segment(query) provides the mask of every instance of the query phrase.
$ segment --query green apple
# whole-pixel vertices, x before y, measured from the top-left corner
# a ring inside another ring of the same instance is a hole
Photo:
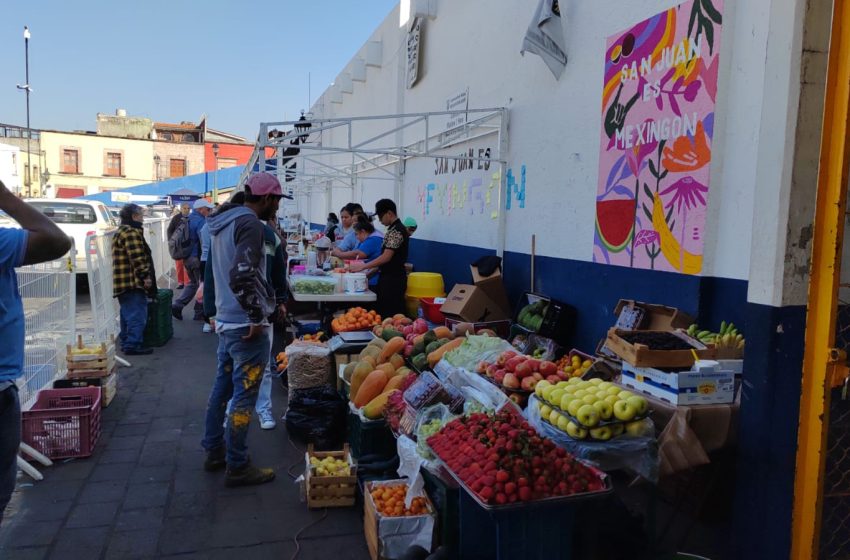
[[[625,425],[625,430],[628,435],[635,437],[641,437],[651,435],[653,431],[653,426],[651,420],[647,419],[643,419],[643,420],[631,422]]]
[[[552,408],[548,405],[542,404],[542,402],[539,408],[541,418],[548,418],[552,411]]]
[[[580,378],[576,377],[571,377],[567,382],[568,384],[573,385],[578,385],[584,382]]]
[[[608,420],[612,418],[613,412],[613,406],[607,402],[603,400],[597,400],[593,405],[599,414],[602,420]]]
[[[559,404],[559,408],[564,411],[568,410],[569,403],[574,400],[578,400],[572,395],[568,393],[563,395]]]
[[[624,433],[624,428],[625,430],[624,424],[620,423],[616,423],[618,424],[613,424],[610,426],[612,431],[612,437],[618,437]]]
[[[550,424],[557,426],[558,420],[561,416],[559,412],[550,409],[550,413],[548,419]]]
[[[613,409],[613,405],[620,400],[618,396],[616,395],[607,395],[604,400],[609,403],[612,407]]]
[[[577,417],[578,411],[581,407],[585,405],[581,399],[574,398],[568,405],[566,410],[572,417]]]
[[[586,404],[592,405],[596,402],[598,401],[598,397],[596,395],[592,394],[586,394],[583,398],[582,396],[582,401]]]
[[[588,436],[588,431],[584,428],[571,421],[567,424],[566,430],[567,434],[574,439],[584,439]]]
[[[573,394],[577,397],[575,398],[582,398],[589,393],[587,391],[583,389],[578,389],[580,390],[576,390]]]
[[[550,403],[556,405],[561,402],[559,401],[565,392],[561,389],[556,389],[551,392],[548,401]]]
[[[633,396],[626,400],[636,411],[636,415],[641,416],[645,415],[648,410],[648,404],[645,398],[638,396]]]
[[[542,397],[543,395],[543,391],[546,387],[550,387],[551,385],[548,381],[544,380],[540,380],[535,387],[535,393],[538,397]]]
[[[618,396],[621,391],[622,390],[618,387],[613,385],[605,389],[608,395],[611,395]]]
[[[623,390],[618,393],[619,398],[622,400],[626,400],[634,395],[633,393],[629,391]]]
[[[563,381],[560,381],[554,385],[559,389],[563,389],[566,390],[569,384],[567,382]]]
[[[633,406],[626,400],[620,400],[613,404],[613,415],[619,420],[628,422],[634,419],[636,415],[636,412]]]
[[[603,382],[601,379],[597,378],[593,378],[589,380],[588,379],[588,383],[592,384],[590,385],[598,386]]]
[[[602,381],[598,386],[599,389],[607,391],[609,388],[613,386],[613,384],[609,382],[605,381]]]
[[[574,395],[577,390],[578,390],[577,386],[567,384],[563,389],[566,393]]]
[[[602,426],[594,429],[591,429],[590,432],[591,437],[596,440],[605,441],[611,439],[612,435],[612,431],[610,427],[606,426]]]
[[[599,414],[593,406],[589,404],[585,404],[579,408],[575,417],[583,425],[587,427],[594,427],[600,422]]]
[[[557,427],[562,431],[566,432],[571,421],[564,416],[563,415],[559,415],[559,417],[557,421]]]
[[[605,400],[608,396],[607,392],[603,391],[597,391],[596,394],[598,400]]]

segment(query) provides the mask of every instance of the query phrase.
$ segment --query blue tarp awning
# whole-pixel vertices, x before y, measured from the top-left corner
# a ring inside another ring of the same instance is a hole
[[[237,166],[213,172],[208,172],[155,182],[140,185],[112,192],[119,192],[137,195],[159,196],[163,198],[171,195],[179,191],[187,191],[202,196],[213,191],[215,185],[220,190],[226,190],[235,187],[239,180],[244,166]],[[108,204],[112,202],[111,192],[105,192],[96,194],[76,197],[80,199],[99,201]]]

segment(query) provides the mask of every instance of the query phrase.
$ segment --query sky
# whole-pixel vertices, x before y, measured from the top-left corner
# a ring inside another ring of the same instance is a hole
[[[97,113],[112,113],[121,107],[129,114],[166,122],[194,121],[206,113],[209,127],[254,138],[262,121],[295,120],[308,106],[308,72],[311,76],[312,102],[326,89],[396,5],[399,0],[273,0],[268,2],[215,0],[74,0],[4,1],[0,23],[0,123],[26,125],[25,95],[15,87],[25,82],[23,26],[30,26],[31,127],[62,130],[95,130]]]

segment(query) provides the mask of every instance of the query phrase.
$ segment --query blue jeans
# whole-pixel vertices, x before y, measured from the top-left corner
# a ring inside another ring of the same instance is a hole
[[[132,289],[117,296],[120,306],[120,327],[119,340],[122,350],[142,348],[144,332],[147,320],[148,308],[147,296],[142,289]]]
[[[219,332],[219,344],[217,353],[218,365],[216,378],[209,398],[205,423],[205,435],[201,444],[205,450],[212,451],[226,446],[228,468],[238,468],[248,463],[247,437],[252,415],[258,396],[261,379],[268,363],[270,352],[269,337],[265,334],[250,341],[245,341],[241,338],[248,333],[248,327]],[[232,397],[232,408],[228,411],[228,403]],[[226,414],[228,420],[226,429],[223,425]]]
[[[172,302],[172,307],[182,309],[191,301],[195,298],[202,279],[199,257],[190,257],[184,260],[184,266],[189,279],[189,283],[184,288],[181,294],[177,299]],[[200,306],[196,304],[195,308],[196,312]]]
[[[0,393],[0,523],[2,525],[3,513],[10,500],[15,487],[17,472],[17,457],[21,439],[21,410],[17,387],[13,385]]]
[[[270,355],[260,386],[255,409],[258,415],[262,414],[265,412],[272,414],[272,409],[271,395],[272,387],[272,367],[273,361]],[[270,353],[273,340],[274,331],[271,325],[268,329]]]

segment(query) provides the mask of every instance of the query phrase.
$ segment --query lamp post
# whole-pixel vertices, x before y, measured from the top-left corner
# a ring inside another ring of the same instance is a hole
[[[27,139],[27,172],[25,176],[26,180],[27,197],[31,196],[32,173],[30,147],[31,134],[30,121],[30,101],[29,101],[31,89],[29,82],[28,59],[28,42],[31,36],[27,26],[24,27],[25,57],[25,85],[18,84],[17,88],[25,91],[26,97],[26,117]]]
[[[155,177],[157,182],[161,180],[160,165],[161,161],[161,157],[157,154],[156,154],[153,159],[154,159],[155,169]]]
[[[219,145],[216,142],[212,146],[215,164],[214,173],[213,205],[218,202],[217,178],[218,168]]]

